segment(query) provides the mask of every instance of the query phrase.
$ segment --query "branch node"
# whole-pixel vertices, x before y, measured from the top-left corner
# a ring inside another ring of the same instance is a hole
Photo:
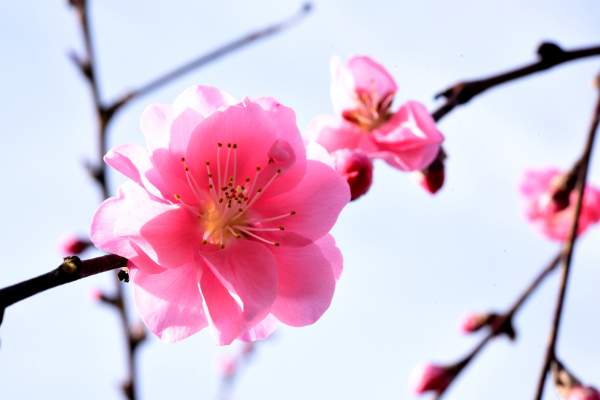
[[[64,272],[69,274],[73,274],[79,271],[82,265],[82,262],[80,258],[76,256],[67,256],[69,257],[65,257],[63,262],[60,267],[60,270]]]
[[[555,43],[551,42],[544,42],[537,48],[537,53],[540,58],[542,62],[551,62],[562,56],[565,52],[560,46]]]

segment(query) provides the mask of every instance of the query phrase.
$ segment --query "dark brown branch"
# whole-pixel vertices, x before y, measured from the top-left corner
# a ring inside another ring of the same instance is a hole
[[[473,80],[462,81],[448,88],[436,95],[436,98],[445,98],[445,102],[432,113],[434,120],[438,121],[458,106],[466,103],[476,96],[494,87],[525,77],[529,75],[549,69],[560,64],[583,58],[600,55],[600,46],[595,46],[572,50],[564,50],[554,43],[546,42],[539,46],[537,52],[539,59],[537,61],[515,69],[485,78]]]
[[[552,324],[549,336],[548,343],[539,379],[535,396],[535,400],[541,400],[543,395],[546,379],[550,366],[556,355],[556,346],[564,304],[573,255],[576,243],[583,200],[591,156],[596,135],[600,121],[600,75],[598,75],[596,82],[598,87],[599,93],[598,99],[595,107],[585,146],[579,164],[577,182],[576,186],[577,192],[577,197],[573,219],[569,235],[569,239],[563,249],[564,256],[563,258],[561,280]]]
[[[458,362],[452,366],[454,374],[452,384],[468,364],[469,365],[476,357],[495,337],[508,333],[513,332],[513,321],[514,317],[529,298],[538,288],[541,284],[559,265],[561,258],[562,252],[558,253],[538,274],[527,287],[518,297],[514,302],[504,313],[500,314],[490,327],[490,331],[481,340],[467,355]],[[449,384],[445,391],[437,396],[436,399],[441,399],[450,385]]]
[[[4,310],[11,305],[46,290],[68,283],[93,275],[111,270],[122,268],[127,265],[127,259],[114,255],[106,255],[104,256],[81,261],[77,256],[66,257],[63,263],[53,270],[49,272],[31,279],[0,289],[0,324]]]

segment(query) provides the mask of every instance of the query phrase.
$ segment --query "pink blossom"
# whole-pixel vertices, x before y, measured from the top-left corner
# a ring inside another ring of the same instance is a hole
[[[345,178],[350,187],[351,196],[351,200],[355,200],[367,192],[371,186],[373,165],[371,160],[367,155],[360,151],[345,149],[340,149],[331,154],[334,158],[336,172]]]
[[[445,391],[455,376],[448,368],[429,363],[426,363],[416,368],[411,375],[410,382],[411,382],[411,386],[415,394],[422,394],[428,391],[432,391],[439,394]]]
[[[95,214],[91,230],[92,240],[97,247],[129,259],[137,309],[148,328],[163,340],[176,342],[208,326],[221,344],[228,344],[237,338],[251,341],[263,338],[271,333],[278,322],[293,326],[309,325],[317,321],[329,306],[342,265],[342,257],[329,232],[350,197],[348,186],[332,168],[318,161],[307,160],[304,146],[292,110],[269,98],[237,102],[230,96],[212,87],[196,86],[186,90],[170,105],[152,105],[145,110],[140,123],[148,146],[126,145],[115,147],[104,158],[108,164],[130,179],[119,188],[117,196],[107,199]]]
[[[78,255],[89,248],[92,244],[90,241],[77,235],[73,234],[68,234],[59,239],[58,247],[62,255]]]
[[[558,169],[552,168],[547,169],[526,171],[525,175],[520,187],[520,191],[526,201],[525,210],[526,218],[538,228],[544,235],[553,240],[564,241],[568,239],[570,229],[573,219],[577,194],[574,189],[568,198],[568,204],[558,205],[552,198],[564,180],[564,176]],[[600,190],[588,185],[585,189],[578,229],[578,235],[583,233],[588,227],[600,221]]]
[[[571,390],[567,400],[600,400],[600,392],[592,387],[576,386]]]
[[[323,116],[315,118],[309,126],[309,133],[330,152],[342,149],[359,149],[371,157],[383,159],[389,164],[403,171],[412,171],[424,169],[435,159],[443,139],[430,114],[423,105],[415,101],[405,102],[395,113],[391,108],[397,86],[390,74],[379,64],[370,58],[363,56],[355,56],[343,64],[337,58],[332,61],[332,75],[331,96],[337,116]]]

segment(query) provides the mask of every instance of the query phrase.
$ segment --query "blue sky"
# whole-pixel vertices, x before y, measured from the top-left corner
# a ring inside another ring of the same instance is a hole
[[[275,339],[261,347],[251,367],[245,371],[234,394],[235,399],[412,398],[406,382],[412,368],[422,360],[454,361],[476,342],[457,333],[457,320],[467,310],[487,310],[507,306],[557,249],[525,223],[516,187],[526,167],[552,165],[569,168],[582,148],[595,96],[592,81],[600,66],[598,59],[574,63],[495,90],[456,110],[440,123],[449,155],[447,185],[437,197],[430,197],[411,178],[378,162],[371,193],[346,209],[333,231],[347,262],[331,308],[316,325],[301,329],[281,329]],[[434,108],[433,94],[462,78],[477,77],[530,61],[539,42],[550,38],[569,48],[591,44],[600,39],[600,4],[596,0],[556,1],[449,2],[327,1],[316,2],[314,14],[297,27],[176,80],[168,86],[130,104],[113,121],[110,145],[143,141],[137,124],[142,109],[151,102],[169,102],[189,84],[214,84],[238,97],[270,95],[295,109],[301,129],[316,115],[330,112],[328,62],[331,55],[369,54],[388,67],[400,86],[397,102],[415,98]],[[88,89],[65,55],[80,44],[75,17],[64,1],[0,2],[0,76],[2,121],[0,179],[4,186],[0,204],[2,266],[0,287],[43,273],[61,262],[55,243],[63,232],[87,232],[99,196],[82,167],[82,161],[95,155],[93,111]],[[42,294],[9,308],[0,331],[0,390],[5,398],[119,399],[118,383],[125,370],[117,315],[89,299],[93,288],[111,289],[111,276],[98,276]],[[103,97],[109,99],[202,52],[299,9],[299,1],[104,1],[92,1]],[[503,339],[494,342],[454,387],[448,398],[497,400],[532,396],[541,363],[557,286],[554,276],[516,319],[519,339],[514,345]],[[559,355],[585,381],[600,385],[598,300],[600,229],[589,231],[578,246],[559,343]],[[219,378],[215,365],[222,351],[205,332],[172,346],[151,339],[140,352],[142,398],[215,398]],[[599,157],[592,163],[591,180],[600,185]],[[558,398],[551,389],[546,398]],[[111,175],[113,187],[120,179]]]

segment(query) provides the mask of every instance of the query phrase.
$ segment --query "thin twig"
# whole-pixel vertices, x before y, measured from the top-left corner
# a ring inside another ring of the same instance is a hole
[[[0,324],[5,309],[11,305],[46,290],[68,283],[93,275],[111,270],[122,268],[128,264],[125,258],[115,255],[106,255],[82,261],[77,256],[66,257],[61,265],[49,272],[31,279],[0,289]]]
[[[85,58],[73,57],[90,87],[98,124],[97,130],[98,150],[98,160],[96,165],[88,165],[88,169],[100,188],[103,200],[109,197],[109,190],[106,178],[106,169],[103,162],[103,158],[107,151],[107,140],[108,126],[115,112],[104,106],[101,98],[97,73],[97,59],[95,54],[91,29],[91,19],[89,9],[89,2],[85,0],[70,0],[71,5],[76,9],[85,50]],[[126,339],[126,343],[128,366],[128,375],[122,385],[123,393],[131,400],[136,400],[136,362],[135,351],[139,343],[143,340],[143,336],[135,335],[131,326],[121,282],[117,274],[114,275],[115,290],[113,306],[118,313],[124,335]]]
[[[538,274],[505,312],[499,315],[490,326],[490,330],[469,353],[453,366],[454,377],[451,383],[455,382],[457,378],[467,365],[469,365],[475,358],[486,346],[493,339],[501,334],[513,332],[513,321],[514,317],[529,298],[539,287],[544,280],[556,269],[560,262],[562,252],[558,253]],[[447,392],[449,385],[444,391],[437,395],[436,399],[441,399]]]
[[[163,86],[181,76],[198,68],[202,67],[255,42],[281,32],[289,28],[302,20],[307,15],[312,11],[312,3],[305,3],[297,13],[283,20],[266,27],[253,31],[230,42],[213,49],[213,50],[167,72],[139,87],[133,90],[116,100],[110,108],[116,110],[131,100],[142,96]]]
[[[600,120],[600,74],[596,80],[598,85],[599,95],[594,111],[585,146],[580,161],[576,188],[577,190],[577,197],[572,224],[570,228],[569,239],[563,249],[564,256],[563,258],[561,280],[552,324],[549,336],[548,343],[539,379],[535,396],[535,400],[541,400],[543,395],[546,379],[550,366],[556,355],[556,347],[566,292],[573,255],[576,243],[578,230],[589,166],[594,143]]]
[[[578,49],[570,50],[564,50],[555,43],[548,42],[544,42],[537,48],[538,61],[501,73],[480,79],[463,81],[456,84],[442,91],[436,95],[436,98],[445,98],[445,102],[432,113],[434,120],[438,121],[459,105],[467,103],[474,97],[492,88],[529,75],[549,69],[560,64],[588,57],[600,55],[600,45]]]

